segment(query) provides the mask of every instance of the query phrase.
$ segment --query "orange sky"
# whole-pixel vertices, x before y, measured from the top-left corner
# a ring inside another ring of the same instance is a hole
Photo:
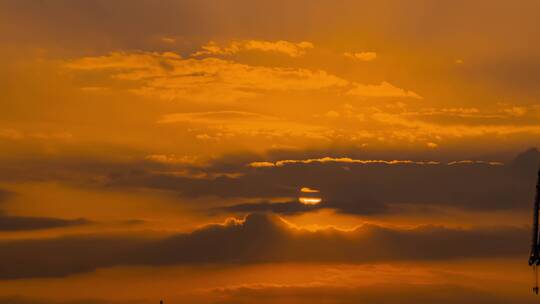
[[[536,300],[530,293],[532,275],[526,264],[531,201],[534,195],[535,171],[540,161],[540,58],[540,3],[531,0],[513,1],[396,1],[297,1],[71,0],[49,1],[9,0],[0,2],[0,282],[0,303],[157,303],[161,297],[168,303],[525,303]]]

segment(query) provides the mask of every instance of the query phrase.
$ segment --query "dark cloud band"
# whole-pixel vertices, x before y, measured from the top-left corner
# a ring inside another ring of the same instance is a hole
[[[528,234],[525,228],[510,228],[463,230],[426,226],[408,230],[393,229],[367,225],[349,232],[330,229],[314,232],[293,228],[277,217],[264,214],[251,214],[243,222],[231,221],[224,225],[210,225],[188,234],[181,234],[157,240],[137,237],[99,236],[81,236],[52,239],[7,241],[0,242],[0,279],[39,277],[56,277],[94,270],[98,268],[122,265],[147,265],[200,264],[214,263],[221,264],[241,264],[275,262],[320,262],[359,263],[406,260],[418,261],[465,258],[502,257],[518,255],[526,251]]]
[[[65,219],[45,217],[34,217],[16,216],[12,216],[4,215],[0,214],[0,231],[12,231],[35,230],[68,227],[89,224],[90,221],[82,218],[76,219]]]

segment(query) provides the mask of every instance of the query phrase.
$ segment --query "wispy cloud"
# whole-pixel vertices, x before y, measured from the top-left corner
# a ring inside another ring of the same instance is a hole
[[[312,138],[323,138],[327,132],[326,128],[320,126],[290,121],[274,116],[250,112],[230,110],[226,111],[194,112],[172,113],[164,115],[156,122],[160,124],[188,124],[202,127],[209,131],[213,130],[218,132],[213,136],[206,134],[199,134],[197,139],[218,139],[225,136],[245,135],[260,136],[302,136]]]
[[[125,81],[132,81],[143,84],[131,90],[136,94],[170,100],[185,100],[211,102],[230,102],[245,98],[255,97],[269,91],[305,91],[347,86],[349,81],[321,70],[314,70],[298,68],[253,66],[232,61],[216,58],[192,59],[185,59],[177,54],[168,52],[163,53],[141,52],[116,52],[105,56],[79,58],[68,63],[66,67],[75,70],[85,71],[102,70],[108,71],[114,78]]]
[[[415,92],[396,87],[388,82],[382,82],[378,85],[364,84],[356,84],[346,93],[349,95],[364,97],[407,97],[411,98],[422,99],[422,97]]]
[[[241,99],[252,98],[271,92],[295,92],[333,89],[335,94],[345,93],[346,95],[367,98],[388,97],[405,98],[403,97],[422,99],[417,93],[397,87],[384,81],[377,85],[365,84],[350,81],[322,70],[316,70],[301,68],[254,66],[233,61],[210,57],[201,59],[189,58],[183,58],[178,54],[170,52],[159,53],[153,52],[114,52],[104,56],[86,57],[73,60],[66,64],[67,68],[77,71],[107,71],[113,78],[124,81],[132,81],[137,86],[130,91],[140,95],[170,100],[188,100],[200,102],[233,102]]]
[[[292,57],[299,57],[304,55],[308,49],[310,49],[314,47],[313,43],[305,41],[299,42],[298,43],[281,40],[276,41],[254,40],[243,40],[241,41],[231,41],[228,45],[222,46],[215,42],[211,41],[201,47],[201,49],[193,54],[193,56],[214,55],[232,55],[240,52],[249,51],[256,51],[280,53]]]
[[[376,59],[377,57],[377,53],[375,52],[355,52],[357,53],[351,52],[345,52],[343,55],[348,58],[355,60],[362,61],[372,61]]]
[[[200,123],[208,124],[209,123],[225,123],[233,121],[258,120],[265,120],[269,121],[274,120],[280,120],[276,117],[256,113],[240,111],[212,111],[210,112],[190,112],[166,114],[157,123],[175,123],[179,122]]]
[[[437,165],[441,163],[437,161],[424,161],[402,160],[376,160],[354,159],[346,157],[339,158],[329,157],[321,157],[323,158],[318,158],[299,160],[281,160],[273,162],[253,162],[248,164],[248,166],[257,168],[264,167],[280,167],[291,164],[301,164],[324,163],[342,163],[365,164],[373,164],[396,165],[410,164],[415,165]]]

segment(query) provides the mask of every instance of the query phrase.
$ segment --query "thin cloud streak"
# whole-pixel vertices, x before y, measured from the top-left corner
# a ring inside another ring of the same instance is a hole
[[[377,160],[355,159],[344,157],[337,158],[331,157],[322,157],[322,158],[299,160],[279,160],[274,162],[260,161],[248,163],[248,166],[256,168],[273,167],[280,167],[292,164],[300,164],[323,163],[341,163],[364,164],[372,164],[395,165],[441,165],[441,162],[437,161],[424,161],[402,160]],[[458,161],[452,161],[447,163],[447,165],[470,164],[481,164],[503,166],[504,162],[492,161],[466,160],[462,160]]]
[[[206,44],[201,46],[201,50],[194,53],[193,56],[218,55],[231,55],[246,51],[256,51],[280,53],[292,57],[299,57],[305,55],[306,50],[314,48],[313,43],[305,41],[297,43],[281,40],[275,41],[253,40],[245,40],[243,41],[231,41],[227,46],[220,46],[217,42],[211,41]]]

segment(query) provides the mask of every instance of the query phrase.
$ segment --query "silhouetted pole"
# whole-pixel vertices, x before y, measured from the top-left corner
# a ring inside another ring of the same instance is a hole
[[[539,169],[537,182],[536,187],[536,193],[534,203],[533,220],[532,233],[531,252],[529,260],[529,265],[538,265],[539,259],[538,236],[539,220],[540,196],[540,171]]]
[[[532,291],[537,295],[539,291],[538,282],[538,272],[537,267],[540,263],[539,254],[539,247],[538,249],[539,241],[539,229],[540,195],[540,169],[538,173],[535,198],[534,203],[533,217],[532,234],[531,251],[528,264],[533,267],[533,271],[535,283]]]

